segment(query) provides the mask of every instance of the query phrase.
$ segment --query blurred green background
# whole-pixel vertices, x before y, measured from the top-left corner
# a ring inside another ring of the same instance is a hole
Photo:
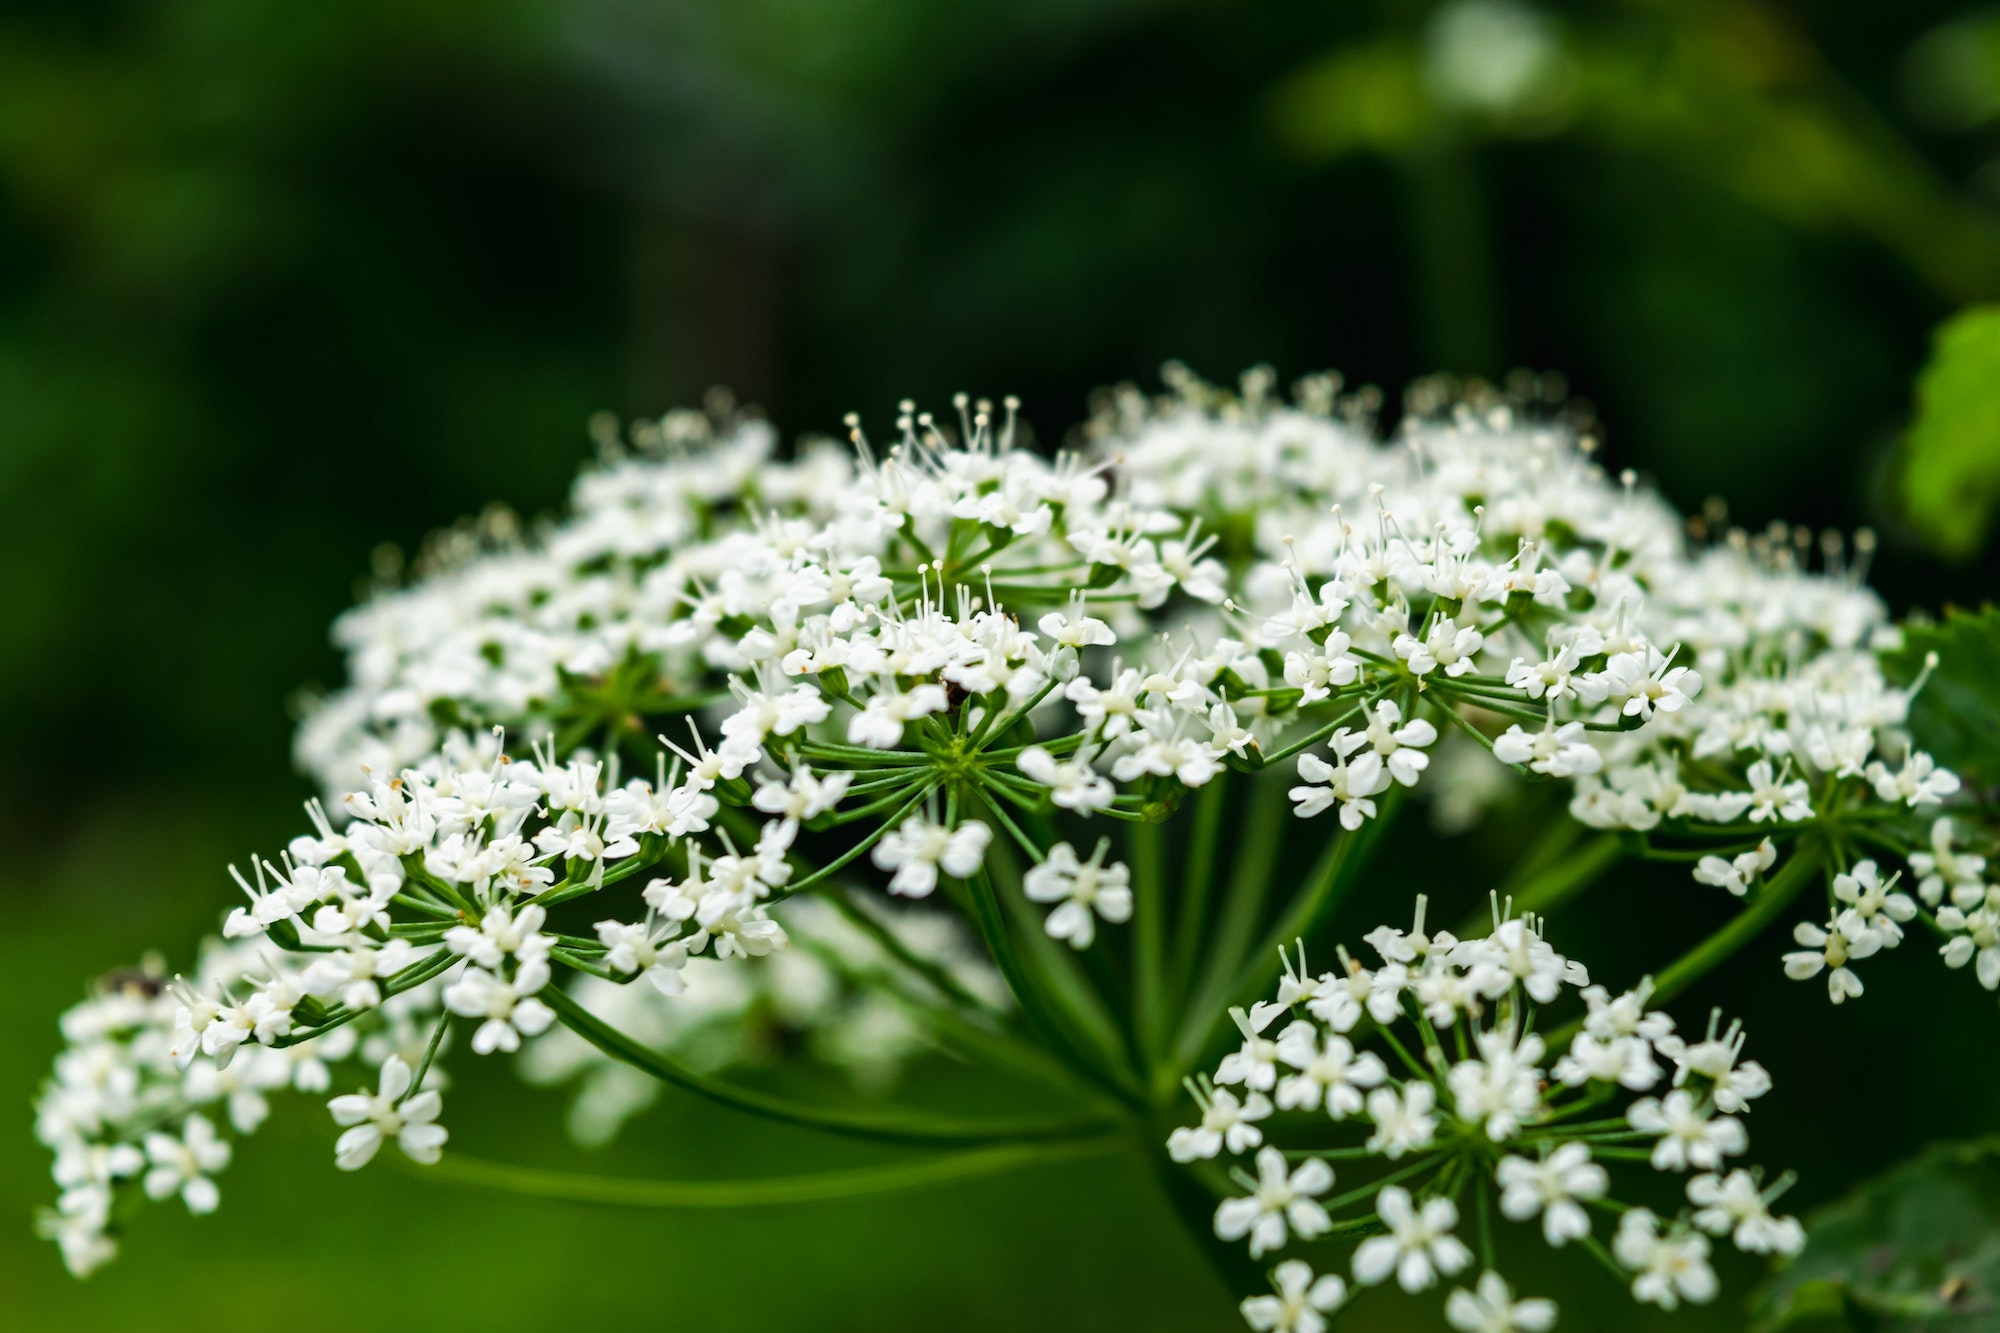
[[[223,864],[290,836],[305,789],[287,764],[292,692],[339,676],[325,625],[352,598],[378,542],[402,545],[496,498],[533,513],[559,504],[595,409],[652,414],[725,382],[793,432],[832,429],[850,408],[885,424],[898,397],[1017,392],[1044,442],[1081,417],[1091,388],[1181,359],[1217,378],[1266,360],[1287,377],[1329,365],[1394,392],[1417,373],[1560,369],[1605,421],[1610,462],[1643,470],[1688,508],[1718,492],[1753,527],[1774,517],[1883,530],[1877,580],[1899,607],[1979,601],[1995,582],[1974,493],[1953,531],[1902,516],[1895,461],[1933,325],[1964,305],[2000,298],[2000,13],[1948,0],[1546,4],[1204,0],[360,0],[11,0],[0,8],[0,686],[13,850],[0,864],[0,986],[15,1035],[0,1057],[0,1311],[16,1329],[545,1329],[567,1320],[668,1329],[1227,1329],[1235,1316],[1136,1166],[1110,1159],[876,1204],[725,1214],[621,1213],[497,1200],[381,1170],[337,1176],[319,1110],[293,1102],[239,1156],[214,1219],[149,1209],[115,1267],[79,1286],[28,1228],[49,1187],[26,1107],[85,979],[156,944],[183,957],[226,900]],[[1865,1003],[1836,1012],[1781,979],[1755,950],[1688,1001],[1754,1004],[1753,1049],[1780,1078],[1756,1129],[1771,1161],[1801,1169],[1806,1206],[1934,1136],[2000,1127],[2000,1012],[1915,949],[1881,962]],[[811,1169],[861,1152],[668,1099],[597,1168],[662,1174]],[[556,1100],[520,1092],[450,1104],[454,1141],[490,1155],[550,1159]],[[1579,930],[1620,964],[1634,934],[1698,935],[1666,887],[1638,879],[1600,891]],[[1653,1328],[1579,1257],[1519,1271],[1570,1303],[1566,1327]],[[1508,851],[1473,840],[1444,863],[1484,876]],[[1683,1327],[1736,1327],[1741,1285]],[[1360,1308],[1354,1327],[1402,1328],[1400,1300]]]

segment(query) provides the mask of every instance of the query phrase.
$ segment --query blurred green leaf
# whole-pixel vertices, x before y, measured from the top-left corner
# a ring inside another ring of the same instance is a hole
[[[1962,559],[1976,554],[1983,544],[1996,502],[2000,502],[2000,304],[1965,310],[1941,326],[1935,334],[1932,355],[1917,383],[1917,416],[1907,436],[1902,475],[1903,501],[1908,514],[1928,543],[1943,556]]]
[[[1446,131],[1482,142],[1562,134],[1625,155],[1646,155],[1721,186],[1792,226],[1849,230],[1871,237],[1934,290],[1957,302],[2000,295],[2000,219],[1965,194],[1844,80],[1803,29],[1761,6],[1687,0],[1647,19],[1624,13],[1614,21],[1581,21],[1561,40],[1549,25],[1541,74],[1524,100],[1508,109],[1478,101],[1480,82],[1459,71],[1504,59],[1500,44],[1489,38],[1460,53],[1443,49],[1441,21],[1465,10],[1515,10],[1494,0],[1464,0],[1439,10],[1426,48],[1395,38],[1344,46],[1304,68],[1277,88],[1272,108],[1275,132],[1294,151],[1326,162],[1359,152],[1395,155]]]
[[[1271,110],[1274,126],[1281,139],[1303,155],[1331,160],[1352,152],[1400,153],[1434,132],[1439,115],[1424,91],[1415,47],[1394,39],[1342,47],[1281,83],[1272,96]]]
[[[1846,1328],[1868,1333],[1918,1333],[1919,1329],[1953,1333],[2000,1333],[2000,1139],[1940,1145],[1860,1186],[1851,1195],[1807,1218],[1809,1241],[1806,1250],[1756,1296],[1760,1330]]]
[[[1952,607],[1940,623],[1908,625],[1903,646],[1888,658],[1888,667],[1901,681],[1915,681],[1930,653],[1937,653],[1938,664],[1912,705],[1909,724],[1916,743],[1976,788],[1990,789],[2000,785],[2000,610],[1990,605],[1974,613]]]

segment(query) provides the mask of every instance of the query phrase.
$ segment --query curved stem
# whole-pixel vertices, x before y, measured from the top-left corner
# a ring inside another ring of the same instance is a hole
[[[1765,883],[1755,899],[1730,921],[1656,975],[1649,1004],[1657,1007],[1668,1003],[1762,932],[1822,870],[1822,858],[1816,851],[1800,850]],[[1583,1025],[1580,1017],[1549,1034],[1546,1040],[1551,1050],[1565,1047]]]
[[[609,1056],[657,1078],[736,1109],[780,1121],[858,1138],[905,1144],[981,1144],[1075,1139],[1101,1134],[1111,1126],[1103,1118],[1069,1118],[1060,1120],[964,1121],[917,1111],[895,1110],[885,1112],[847,1111],[813,1106],[734,1085],[686,1067],[603,1022],[558,987],[548,987],[541,995],[564,1024]]]
[[[1765,883],[1755,900],[1731,921],[1657,975],[1651,1003],[1664,1005],[1760,933],[1789,905],[1801,889],[1816,878],[1822,867],[1820,856],[1802,850]]]
[[[642,1180],[575,1174],[449,1154],[434,1165],[412,1167],[413,1174],[536,1198],[597,1205],[703,1210],[794,1205],[932,1188],[1031,1167],[1103,1154],[1120,1146],[1117,1139],[1099,1137],[1075,1141],[983,1147],[920,1160],[791,1177],[701,1181]]]

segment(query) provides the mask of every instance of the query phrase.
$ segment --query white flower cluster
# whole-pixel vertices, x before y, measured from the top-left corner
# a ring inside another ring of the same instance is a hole
[[[74,1272],[85,1274],[115,1256],[114,1221],[122,1192],[162,1200],[178,1195],[192,1213],[213,1212],[220,1199],[214,1176],[229,1164],[233,1150],[227,1134],[250,1135],[266,1121],[272,1095],[288,1089],[321,1096],[334,1085],[330,1065],[353,1058],[410,1072],[407,1059],[420,1060],[440,998],[436,982],[410,987],[379,1001],[365,1035],[350,1025],[286,1045],[237,1040],[218,1058],[193,1058],[188,1039],[196,996],[224,997],[236,1015],[257,995],[268,993],[271,964],[248,945],[212,939],[192,976],[169,981],[158,963],[103,978],[93,995],[64,1014],[61,1028],[68,1043],[36,1105],[36,1135],[55,1155],[54,1175],[61,1195],[39,1223]],[[395,1112],[376,1115],[374,1106],[348,1122],[359,1136],[368,1123],[393,1125],[411,1155],[434,1159],[445,1133],[433,1125],[439,1096],[434,1087]],[[340,1164],[359,1166],[379,1143],[344,1138]],[[343,1111],[352,1098],[334,1098]]]
[[[1830,970],[1835,999],[1860,992],[1850,966],[1918,916],[1947,934],[1946,962],[2000,980],[2000,919],[1967,855],[1907,824],[1958,786],[1902,733],[1912,687],[1892,686],[1875,657],[1897,637],[1856,566],[1809,573],[1789,538],[1691,546],[1674,511],[1630,478],[1608,479],[1567,423],[1484,400],[1411,412],[1391,443],[1377,442],[1368,399],[1316,377],[1288,407],[1253,373],[1233,395],[1181,378],[1165,401],[1115,395],[1072,450],[1047,456],[1016,445],[1015,409],[960,400],[955,428],[906,407],[890,446],[809,444],[786,462],[762,421],[678,413],[643,427],[577,481],[568,518],[529,535],[498,519],[444,538],[410,586],[384,589],[337,624],[350,676],[302,725],[296,753],[328,800],[280,859],[255,863],[223,933],[258,950],[240,972],[177,980],[148,1003],[173,1078],[224,1077],[350,1030],[415,1029],[376,1059],[375,1091],[341,1102],[346,1164],[393,1137],[415,1157],[437,1152],[432,1064],[456,1025],[477,1054],[553,1045],[537,1076],[596,1075],[557,1022],[602,1050],[625,1022],[672,1047],[691,964],[773,956],[790,938],[769,909],[793,895],[820,892],[883,951],[878,965],[832,964],[844,985],[960,1025],[971,1044],[1092,1027],[1085,969],[1052,1020],[1031,976],[1072,964],[1068,949],[1152,949],[1139,980],[1163,993],[1160,858],[1085,829],[1160,824],[1222,775],[1297,760],[1289,808],[1347,831],[1387,817],[1406,789],[1437,783],[1448,730],[1527,776],[1574,782],[1573,814],[1762,905],[1827,871],[1833,921],[1802,928],[1794,975]],[[1478,951],[1510,948],[1505,974],[1541,1003],[1547,950],[1512,923],[1434,967],[1390,958],[1429,1024],[1500,1000]],[[1020,1028],[996,998],[848,894],[865,886],[964,912],[1023,1009]],[[1496,1026],[1460,1061],[1483,1070],[1484,1123],[1497,1141],[1548,1109],[1522,1091],[1540,1037]],[[1425,1150],[1430,1108],[1358,1056],[1345,1084],[1322,1080],[1315,1104],[1360,1115],[1384,1096],[1382,1149]],[[150,1111],[45,1132],[55,1150],[104,1149],[100,1196],[145,1147]],[[79,1194],[51,1222],[82,1269],[104,1256],[110,1214]],[[1923,910],[1848,847],[1870,842],[1905,858],[1923,881]],[[1083,1070],[1092,1091],[1130,1097],[1140,1074]],[[865,1066],[885,1042],[838,1036],[821,1043]],[[1208,1108],[1230,1148],[1229,1106],[1248,1113],[1224,1079]],[[1192,912],[1181,954],[1199,959],[1208,918]],[[138,1067],[155,1057],[135,1028],[116,1053]],[[583,1119],[605,1134],[631,1096]],[[842,1004],[864,1028],[889,1009]],[[221,1147],[182,1139],[196,1165]],[[1263,1209],[1242,1234],[1273,1235]]]
[[[1790,1177],[1766,1187],[1757,1171],[1732,1164],[1749,1146],[1742,1116],[1772,1085],[1763,1067],[1743,1059],[1740,1023],[1692,1040],[1678,1034],[1671,1016],[1646,1008],[1651,983],[1614,997],[1548,944],[1530,919],[1510,918],[1480,939],[1426,931],[1421,896],[1412,930],[1381,927],[1366,936],[1381,965],[1370,969],[1340,950],[1340,969],[1315,976],[1290,957],[1276,999],[1234,1013],[1244,1041],[1203,1083],[1189,1083],[1203,1118],[1169,1137],[1169,1154],[1186,1164],[1254,1153],[1255,1172],[1230,1168],[1244,1192],[1219,1204],[1213,1224],[1222,1241],[1247,1240],[1252,1258],[1325,1237],[1361,1237],[1349,1260],[1352,1280],[1365,1288],[1390,1281],[1414,1294],[1481,1264],[1486,1271],[1476,1290],[1454,1290],[1445,1315],[1460,1330],[1547,1328],[1556,1314],[1547,1301],[1519,1302],[1493,1270],[1490,1206],[1509,1221],[1536,1224],[1551,1247],[1577,1243],[1629,1274],[1634,1298],[1669,1308],[1715,1295],[1709,1237],[1727,1237],[1747,1253],[1793,1255],[1804,1245],[1800,1224],[1768,1210]],[[1276,1296],[1246,1299],[1243,1314],[1255,1329],[1310,1330],[1347,1298],[1346,1280],[1289,1259],[1272,1273]],[[1608,1165],[1628,1161],[1685,1174],[1687,1207],[1674,1220],[1613,1200]],[[1542,1035],[1541,1011],[1578,992],[1587,1010],[1567,1040]],[[1370,1170],[1358,1187],[1335,1194],[1335,1159]],[[1470,1197],[1479,1222],[1482,1256],[1457,1234]],[[1608,1249],[1594,1232],[1593,1209],[1615,1223]],[[1326,1142],[1326,1147],[1282,1148],[1283,1139]],[[1617,1114],[1610,1102],[1644,1092]],[[1358,1046],[1372,1034],[1380,1054]]]
[[[1247,377],[1241,400],[1184,381],[1179,394],[1156,404],[1125,394],[1093,423],[1102,447],[1116,450],[1134,501],[1172,507],[1240,540],[1255,556],[1230,565],[1232,598],[1303,703],[1357,686],[1364,702],[1330,738],[1331,756],[1301,755],[1295,800],[1302,816],[1334,808],[1350,830],[1376,813],[1376,796],[1425,772],[1437,722],[1455,721],[1505,764],[1575,784],[1571,813],[1588,826],[1634,834],[1645,852],[1698,861],[1693,877],[1741,896],[1773,875],[1780,846],[1855,829],[1906,859],[1928,856],[1901,817],[1953,797],[1960,780],[1913,746],[1903,727],[1916,688],[1891,685],[1877,656],[1902,642],[1882,603],[1861,581],[1873,539],[1822,539],[1827,572],[1808,569],[1809,534],[1785,529],[1691,548],[1677,513],[1627,475],[1615,484],[1590,462],[1588,445],[1562,423],[1525,421],[1506,407],[1410,417],[1395,447],[1379,449],[1348,419],[1270,405],[1267,381]],[[1852,913],[1835,877],[1827,925],[1801,924],[1797,940],[1832,969],[1835,1002],[1861,989],[1848,962],[1898,942],[1903,898],[1891,895],[1884,910]],[[1926,922],[1952,934],[1945,957],[1958,967],[1997,938],[1969,900]],[[1307,384],[1305,402],[1331,403],[1332,386]],[[1797,953],[1785,960],[1790,975],[1816,975]],[[1830,878],[1843,868],[1814,857]]]

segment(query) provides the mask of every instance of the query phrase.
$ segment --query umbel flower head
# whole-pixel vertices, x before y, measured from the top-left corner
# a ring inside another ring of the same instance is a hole
[[[1509,777],[1565,783],[1591,866],[1618,852],[1688,863],[1690,887],[1798,932],[1782,967],[1846,1000],[1863,992],[1856,966],[1920,924],[1944,937],[1943,961],[2000,987],[2000,900],[1985,882],[1986,821],[1904,728],[1913,692],[1881,663],[1901,635],[1862,580],[1869,542],[1831,543],[1819,570],[1789,533],[1695,539],[1659,495],[1594,463],[1594,442],[1539,397],[1417,388],[1393,438],[1381,439],[1373,396],[1312,376],[1286,404],[1259,371],[1228,393],[1171,368],[1165,398],[1115,391],[1062,451],[1029,448],[1014,407],[960,399],[947,422],[905,406],[888,440],[807,441],[785,459],[768,424],[725,407],[605,431],[563,519],[535,530],[495,517],[438,539],[407,586],[384,586],[335,625],[349,676],[301,725],[295,756],[321,789],[299,838],[234,876],[241,898],[194,970],[110,977],[63,1021],[68,1043],[37,1109],[61,1193],[42,1225],[79,1273],[111,1258],[126,1200],[146,1195],[212,1208],[232,1136],[252,1133],[281,1088],[333,1097],[337,1164],[357,1169],[385,1149],[449,1164],[443,1095],[453,1058],[512,1056],[531,1080],[578,1083],[572,1132],[602,1142],[668,1082],[746,1112],[921,1148],[1078,1143],[1160,1120],[1189,1076],[1201,1115],[1160,1150],[1216,1191],[1215,1230],[1264,1257],[1305,1239],[1356,1237],[1352,1281],[1418,1290],[1465,1275],[1446,1312],[1458,1327],[1536,1327],[1550,1312],[1513,1294],[1459,1235],[1476,1175],[1504,1217],[1536,1224],[1550,1244],[1605,1245],[1647,1301],[1702,1300],[1708,1235],[1773,1252],[1796,1248],[1797,1229],[1758,1211],[1773,1191],[1737,1167],[1745,1106],[1765,1089],[1734,1028],[1683,1045],[1642,988],[1614,998],[1550,948],[1540,918],[1504,917],[1477,939],[1384,928],[1367,936],[1381,967],[1272,962],[1356,892],[1400,919],[1411,892],[1358,869],[1412,791],[1466,814]],[[739,1088],[726,1070],[800,1045],[877,1095],[928,1048],[1056,1083],[1046,1116],[969,1121],[913,1108],[838,1109]],[[1638,1147],[1662,1170],[1690,1172],[1689,1214],[1599,1225],[1607,1162]],[[1348,1291],[1287,1259],[1244,1311],[1256,1327],[1313,1328]],[[1285,1143],[1299,1121],[1366,1129],[1355,1159],[1389,1164],[1361,1195]],[[1626,1092],[1645,1093],[1609,1126],[1572,1117]],[[1810,884],[1826,886],[1826,912],[1784,913]],[[1210,1070],[1208,1052],[1232,1030],[1242,1046]]]
[[[1244,1193],[1221,1201],[1213,1219],[1221,1241],[1248,1239],[1252,1258],[1323,1237],[1362,1235],[1348,1262],[1357,1287],[1393,1283],[1412,1294],[1483,1266],[1477,1289],[1452,1288],[1445,1315],[1456,1328],[1547,1328],[1555,1321],[1554,1304],[1540,1299],[1517,1303],[1493,1266],[1493,1217],[1535,1226],[1551,1247],[1578,1246],[1627,1271],[1634,1298],[1666,1307],[1712,1299],[1717,1285],[1707,1259],[1712,1235],[1751,1253],[1792,1255],[1805,1243],[1799,1223],[1769,1211],[1792,1177],[1765,1184],[1761,1172],[1735,1163],[1749,1145],[1743,1117],[1772,1084],[1762,1066],[1742,1059],[1741,1024],[1692,1042],[1677,1034],[1673,1018],[1647,1007],[1652,983],[1614,997],[1545,941],[1533,920],[1496,916],[1490,933],[1470,939],[1425,930],[1423,896],[1411,931],[1384,926],[1366,937],[1380,964],[1372,969],[1339,950],[1340,968],[1316,976],[1290,958],[1275,999],[1238,1014],[1245,1044],[1219,1064],[1208,1087],[1191,1084],[1204,1113],[1202,1127],[1175,1132],[1168,1149],[1180,1161],[1255,1154],[1255,1173],[1231,1167]],[[1686,1206],[1671,1220],[1615,1200],[1609,1167],[1629,1165],[1685,1177]],[[1299,1260],[1287,1260],[1274,1280],[1282,1296],[1246,1299],[1242,1313],[1254,1328],[1274,1309],[1298,1323],[1346,1298],[1339,1278],[1320,1288],[1328,1302],[1283,1304],[1312,1281]],[[1214,1134],[1217,1106],[1230,1107],[1232,1128],[1243,1123],[1232,1085],[1275,1087],[1278,1105],[1318,1113],[1287,1118],[1282,1129],[1303,1146],[1283,1148],[1276,1119],[1249,1134]],[[1585,1004],[1582,1018],[1544,1038],[1540,1013],[1572,992]],[[1460,1235],[1469,1216],[1477,1218],[1481,1256]],[[1339,1190],[1334,1158],[1363,1180]],[[1369,1037],[1382,1053],[1356,1050]]]

